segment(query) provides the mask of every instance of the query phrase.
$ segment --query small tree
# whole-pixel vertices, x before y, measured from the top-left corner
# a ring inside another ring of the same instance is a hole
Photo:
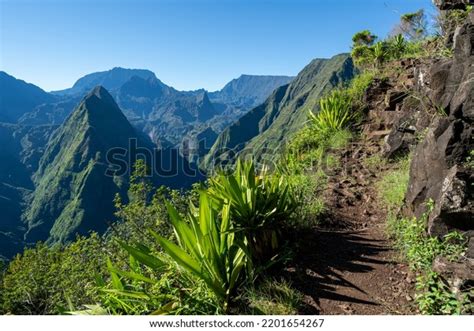
[[[427,36],[428,30],[428,25],[425,13],[423,9],[421,9],[416,12],[409,13],[402,15],[400,19],[400,23],[394,28],[393,34],[396,35],[401,34],[406,38],[410,40],[417,41]]]
[[[360,46],[372,46],[378,37],[377,36],[372,34],[369,30],[362,30],[364,31],[357,32],[352,38],[353,43],[353,47]]]
[[[354,60],[356,64],[363,66],[370,62],[371,58],[371,54],[372,52],[371,48],[377,39],[377,36],[373,34],[368,30],[362,30],[364,31],[357,32],[352,38],[353,43],[352,48],[351,55]]]

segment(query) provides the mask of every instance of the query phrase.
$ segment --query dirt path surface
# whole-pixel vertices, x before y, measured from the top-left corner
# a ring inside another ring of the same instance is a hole
[[[353,144],[346,150],[341,153],[341,167],[330,174],[328,189],[324,193],[329,212],[323,226],[301,234],[301,244],[294,264],[288,268],[287,272],[295,287],[305,295],[305,306],[300,313],[310,314],[414,314],[413,298],[409,295],[414,292],[407,267],[399,262],[398,253],[387,236],[385,228],[386,212],[380,207],[375,189],[375,183],[388,170],[389,166],[368,167],[364,160],[372,155],[380,153],[380,143],[366,141]]]

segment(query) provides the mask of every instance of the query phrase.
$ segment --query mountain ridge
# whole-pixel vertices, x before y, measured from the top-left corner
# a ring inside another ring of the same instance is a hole
[[[128,150],[129,139],[139,139],[136,133],[111,96],[103,87],[96,87],[84,98],[65,122],[58,128],[49,141],[40,162],[38,170],[33,177],[36,187],[30,201],[30,206],[25,214],[28,230],[25,235],[26,241],[48,240],[54,242],[67,240],[75,233],[86,234],[91,228],[102,233],[107,227],[108,218],[114,214],[113,197],[118,193],[124,193],[126,180],[124,178],[104,175],[108,168],[105,157],[108,150],[119,147]]]
[[[3,71],[0,71],[0,122],[14,123],[23,115],[35,107],[48,102],[53,102],[56,98],[39,87],[35,85],[16,78]]]
[[[234,123],[223,130],[210,150],[201,163],[204,168],[210,168],[220,163],[232,162],[244,149],[248,150],[257,158],[263,157],[265,153],[272,159],[278,149],[282,148],[286,139],[290,139],[292,134],[302,127],[306,120],[307,113],[299,110],[305,107],[313,107],[307,103],[316,101],[327,92],[339,84],[351,79],[355,73],[355,68],[349,55],[344,53],[328,59],[313,59],[297,76],[290,84],[277,88],[265,102],[249,111]]]

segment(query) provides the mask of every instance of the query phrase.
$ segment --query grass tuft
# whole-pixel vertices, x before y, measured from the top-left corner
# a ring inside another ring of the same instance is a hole
[[[290,283],[283,280],[279,281],[267,279],[262,282],[258,287],[249,290],[246,296],[246,301],[248,302],[250,309],[253,314],[272,315],[298,315],[298,308],[302,305],[303,295],[299,292],[291,287]]]

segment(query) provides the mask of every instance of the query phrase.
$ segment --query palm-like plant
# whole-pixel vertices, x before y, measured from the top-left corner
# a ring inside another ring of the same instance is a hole
[[[133,313],[155,309],[154,313],[167,313],[174,309],[177,300],[169,295],[164,295],[155,296],[149,293],[143,285],[149,283],[153,287],[159,281],[143,274],[138,263],[149,268],[152,274],[162,274],[173,261],[186,272],[191,274],[202,280],[212,292],[223,310],[227,310],[231,296],[239,284],[244,280],[242,276],[242,269],[247,266],[247,259],[246,248],[234,233],[230,219],[230,206],[221,204],[210,198],[206,192],[200,192],[200,202],[199,209],[191,205],[191,212],[184,219],[171,204],[167,203],[167,207],[177,240],[177,244],[165,238],[150,230],[151,234],[166,254],[153,252],[142,244],[133,247],[121,242],[121,246],[131,255],[130,271],[123,271],[109,264],[109,269],[111,273],[111,288],[102,290],[108,295],[105,305],[118,311]]]
[[[247,256],[243,245],[235,236],[230,219],[230,206],[221,204],[209,198],[207,192],[201,192],[199,209],[193,208],[198,214],[190,213],[187,219],[183,219],[172,205],[167,204],[168,212],[178,240],[178,245],[156,234],[152,233],[165,252],[179,265],[196,276],[202,279],[223,304],[226,311],[231,295],[239,283],[242,269],[246,266]]]
[[[356,116],[356,113],[352,111],[352,102],[350,98],[341,91],[336,90],[330,95],[324,98],[320,99],[320,111],[316,114],[310,110],[309,115],[310,121],[316,132],[323,134],[332,132],[346,128],[352,123]]]
[[[406,49],[407,43],[405,39],[402,34],[397,34],[392,40],[391,45],[391,49],[392,53],[395,58],[400,58],[404,53]]]
[[[384,43],[382,42],[377,42],[372,48],[372,53],[373,59],[376,65],[378,66],[382,64],[386,59],[387,54]]]
[[[229,207],[230,214],[236,233],[246,242],[254,267],[262,267],[277,255],[279,246],[279,232],[283,226],[283,222],[289,219],[297,208],[297,202],[284,176],[270,175],[265,170],[258,174],[252,161],[244,162],[238,159],[235,171],[231,174],[221,173],[211,179],[208,191],[211,197],[216,201]]]

